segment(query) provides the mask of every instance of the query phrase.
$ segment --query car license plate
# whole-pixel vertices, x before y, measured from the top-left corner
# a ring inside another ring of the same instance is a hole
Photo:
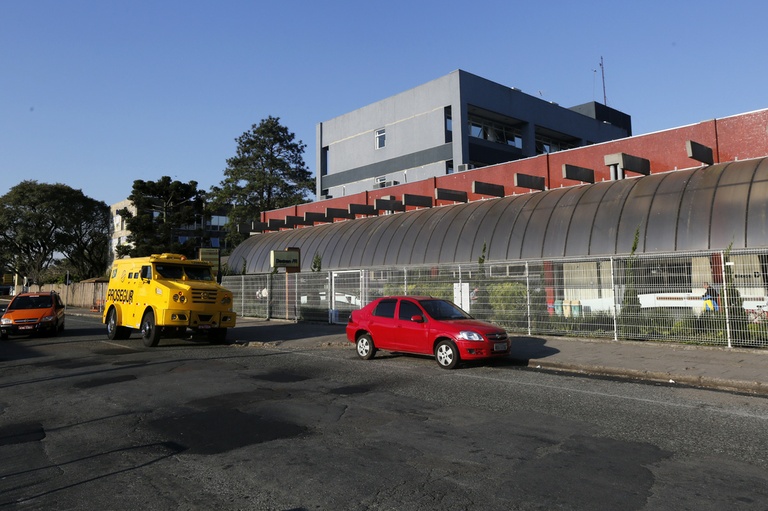
[[[507,347],[507,344],[505,343],[495,343],[494,346],[494,351],[506,351]]]
[[[29,330],[33,329],[33,325],[22,325],[18,327],[20,328],[18,329],[23,330]]]
[[[198,329],[210,329],[211,327],[211,325],[203,324],[204,325],[199,325]]]

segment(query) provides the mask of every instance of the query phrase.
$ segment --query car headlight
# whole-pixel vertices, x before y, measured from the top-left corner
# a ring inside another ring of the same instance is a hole
[[[0,319],[0,324],[5,325],[10,325],[12,324],[12,320],[9,318],[4,318]]]
[[[484,340],[482,336],[478,333],[473,331],[461,331],[459,334],[459,339],[473,341],[482,341]]]
[[[41,322],[50,322],[54,320],[56,316],[52,315],[47,315],[49,316],[44,316],[41,320]]]

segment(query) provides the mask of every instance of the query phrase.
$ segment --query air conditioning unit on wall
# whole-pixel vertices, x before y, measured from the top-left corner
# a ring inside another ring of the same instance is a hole
[[[469,170],[474,169],[474,165],[472,164],[459,164],[456,171],[461,172]]]

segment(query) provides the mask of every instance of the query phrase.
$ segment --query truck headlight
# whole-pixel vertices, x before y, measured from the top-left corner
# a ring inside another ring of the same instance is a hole
[[[221,300],[221,304],[224,305],[228,305],[232,303],[232,297],[230,296],[224,296]]]

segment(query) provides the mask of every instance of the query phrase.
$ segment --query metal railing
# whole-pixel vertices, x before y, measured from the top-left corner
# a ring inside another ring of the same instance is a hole
[[[427,295],[450,299],[476,317],[501,325],[511,333],[599,337],[731,346],[768,346],[768,251],[764,251],[717,251],[594,258],[573,258],[399,267],[388,267],[287,274],[283,273],[225,276],[222,283],[235,293],[235,311],[245,316],[306,321],[346,322],[349,312],[385,295]]]

